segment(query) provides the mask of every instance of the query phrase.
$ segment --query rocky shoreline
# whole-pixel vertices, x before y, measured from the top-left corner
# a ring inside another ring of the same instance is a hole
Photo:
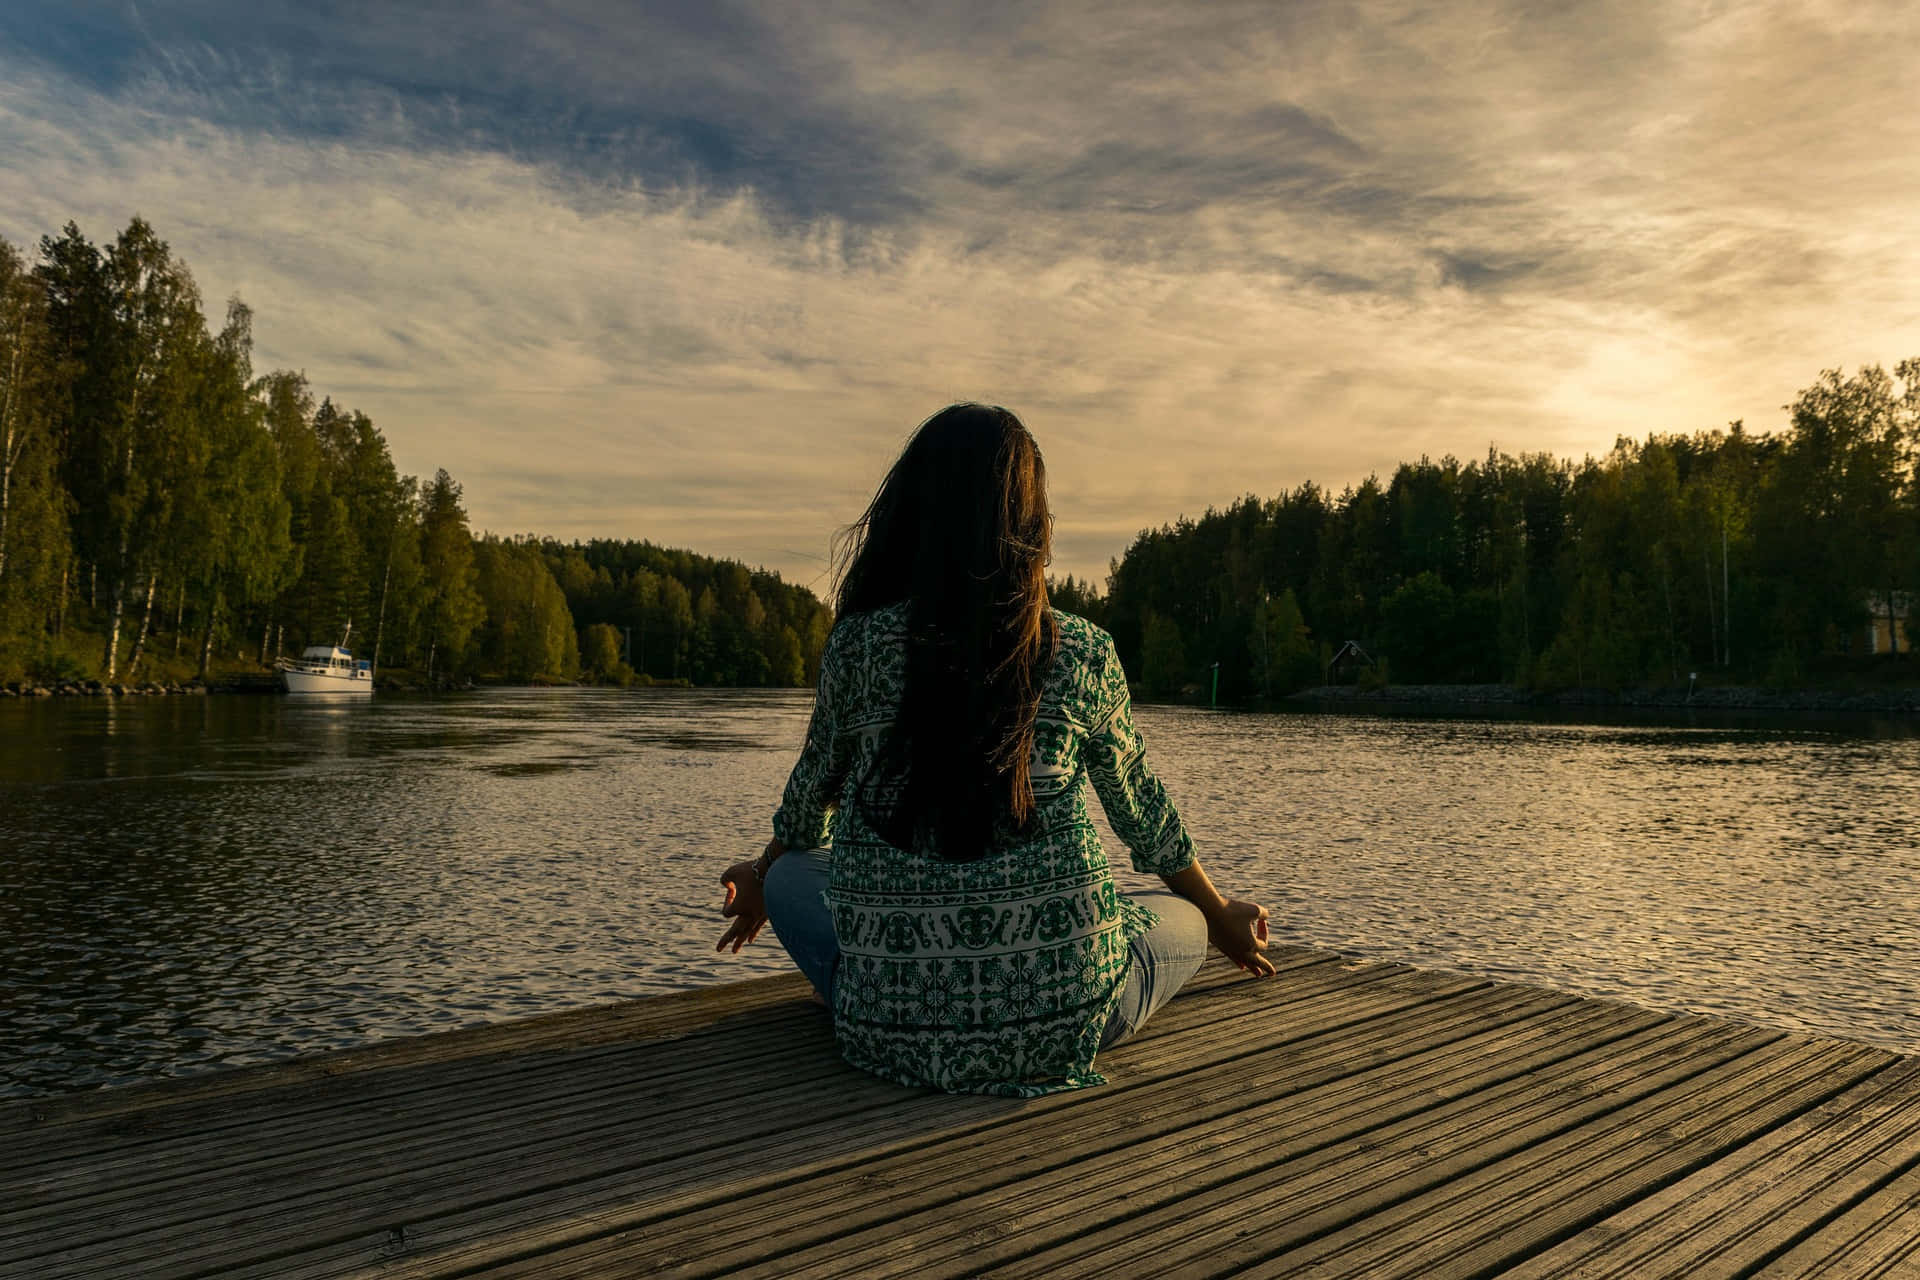
[[[179,696],[203,696],[213,692],[239,691],[195,681],[180,683],[106,683],[94,680],[44,684],[15,682],[0,686],[0,698]]]
[[[241,673],[218,677],[211,681],[110,683],[94,680],[51,682],[12,682],[0,685],[0,698],[188,696],[202,696],[210,694],[276,694],[284,692],[280,678],[274,673]],[[397,676],[376,678],[375,692],[428,692],[425,679]],[[477,687],[470,679],[454,683],[435,681],[435,692],[470,691]]]
[[[1468,685],[1395,685],[1367,688],[1352,685],[1316,686],[1288,696],[1284,702],[1379,706],[1429,706],[1600,707],[1780,711],[1920,713],[1920,688],[1905,687],[1880,690],[1780,690],[1752,687],[1626,689],[1587,688],[1540,691],[1504,684]],[[223,677],[210,683],[106,683],[95,680],[41,684],[16,682],[0,685],[0,698],[188,696],[239,693],[281,693],[280,680],[270,674]],[[376,684],[376,691],[425,692],[425,681]],[[469,681],[439,689],[470,690],[477,687]]]
[[[1681,687],[1626,689],[1575,688],[1547,692],[1497,685],[1392,685],[1375,688],[1352,686],[1319,686],[1291,695],[1287,701],[1333,704],[1464,706],[1603,707],[1734,710],[1905,713],[1920,712],[1920,688],[1906,687],[1871,690],[1772,689],[1734,686],[1688,689]]]

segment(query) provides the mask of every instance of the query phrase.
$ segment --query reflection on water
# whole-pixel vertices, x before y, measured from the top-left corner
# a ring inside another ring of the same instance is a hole
[[[1908,726],[1747,724],[1715,727],[1205,715],[1176,711],[1162,717],[1156,742],[1177,795],[1191,795],[1190,824],[1233,882],[1259,886],[1290,939],[1360,954],[1737,1017],[1920,1051],[1920,859],[1911,836],[1920,817],[1920,740]]]
[[[46,1092],[233,1065],[776,971],[780,953],[764,941],[739,958],[714,955],[719,868],[759,846],[811,705],[806,692],[511,691],[448,699],[326,703],[285,698],[58,700],[0,704],[0,1050],[0,1094]],[[1723,720],[1715,724],[1202,712],[1149,706],[1139,713],[1153,756],[1223,886],[1269,903],[1281,940],[1920,1049],[1919,795],[1920,737],[1904,722]]]

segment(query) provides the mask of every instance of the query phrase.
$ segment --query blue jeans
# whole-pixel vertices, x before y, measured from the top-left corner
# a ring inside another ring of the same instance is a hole
[[[1196,906],[1169,892],[1155,891],[1128,895],[1160,916],[1160,924],[1132,941],[1129,970],[1117,1004],[1102,1035],[1101,1048],[1108,1048],[1129,1038],[1196,973],[1208,954],[1206,919]],[[826,899],[830,873],[830,854],[816,850],[794,850],[777,859],[766,874],[764,898],[773,931],[791,958],[831,1008],[839,949]]]

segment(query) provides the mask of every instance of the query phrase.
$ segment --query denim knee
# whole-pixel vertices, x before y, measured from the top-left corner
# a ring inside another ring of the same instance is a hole
[[[794,850],[775,860],[766,873],[762,894],[774,933],[795,963],[823,996],[829,997],[839,951],[826,896],[830,878],[830,855],[820,850]]]
[[[1128,974],[1102,1037],[1101,1048],[1108,1048],[1129,1038],[1193,976],[1205,961],[1209,945],[1206,917],[1197,907],[1176,895],[1156,892],[1130,895],[1161,917],[1157,926],[1132,940]]]

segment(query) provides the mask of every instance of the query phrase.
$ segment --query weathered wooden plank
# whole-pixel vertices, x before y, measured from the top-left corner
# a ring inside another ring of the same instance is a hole
[[[1482,1152],[1465,1153],[1441,1165],[1447,1182],[1430,1190],[1403,1195],[1368,1219],[1281,1253],[1268,1255],[1246,1273],[1255,1276],[1332,1276],[1413,1280],[1443,1274],[1471,1275],[1495,1271],[1680,1176],[1816,1104],[1885,1064],[1886,1055],[1857,1046],[1832,1043],[1785,1046],[1781,1053],[1757,1053],[1636,1100],[1575,1130],[1542,1135],[1489,1163]],[[1245,1252],[1237,1245],[1207,1259],[1237,1267]]]
[[[1590,1280],[1634,1280],[1647,1276],[1737,1277],[1748,1274],[1895,1178],[1897,1171],[1920,1157],[1920,1059],[1904,1059],[1661,1191],[1645,1197],[1505,1273],[1509,1280],[1544,1280],[1575,1275]]]
[[[203,1190],[182,1186],[177,1200],[154,1205],[141,1218],[108,1222],[87,1219],[56,1239],[59,1245],[41,1275],[101,1275],[139,1260],[147,1274],[190,1274],[224,1260],[228,1265],[313,1248],[372,1223],[402,1223],[411,1215],[472,1202],[482,1188],[518,1187],[540,1178],[570,1180],[583,1164],[598,1158],[643,1163],[705,1145],[696,1125],[709,1119],[704,1108],[678,1125],[627,1121],[609,1123],[604,1110],[571,1110],[508,1129],[463,1125],[414,1131],[406,1140],[367,1152],[340,1153],[305,1172],[295,1165],[268,1177]],[[895,1105],[897,1091],[858,1077],[823,1050],[824,1074],[793,1093],[796,1103],[824,1117],[844,1120],[865,1110]],[[20,1249],[31,1257],[30,1241]]]
[[[1025,1249],[1080,1236],[1102,1213],[1143,1209],[1162,1200],[1168,1187],[1200,1187],[1250,1145],[1295,1156],[1430,1109],[1441,1101],[1492,1084],[1487,1063],[1495,1060],[1494,1073],[1511,1079],[1662,1023],[1653,1013],[1624,1023],[1615,1013],[1576,1003],[1556,1008],[1515,1008],[1515,1020],[1457,1024],[1464,1037],[1453,1041],[1429,1032],[1409,1037],[1411,1052],[1402,1058],[1373,1053],[1356,1057],[1345,1074],[1303,1072],[1291,1089],[1239,1090],[1233,1080],[1218,1083],[1212,1105],[1197,1105],[1183,1121],[1166,1129],[1130,1134],[1126,1145],[1107,1152],[1084,1151],[1085,1143],[1064,1143],[1044,1169],[1021,1169],[1017,1180],[972,1191],[965,1198],[887,1222],[882,1229],[770,1260],[758,1273],[802,1277],[839,1275],[888,1276],[983,1265],[998,1258],[982,1242]]]
[[[1234,1258],[1210,1256],[1240,1246],[1255,1256],[1239,1259],[1241,1266],[1262,1260],[1258,1247],[1285,1248],[1336,1230],[1447,1179],[1445,1161],[1493,1160],[1554,1133],[1578,1129],[1632,1101],[1726,1064],[1752,1058],[1780,1038],[1725,1025],[1671,1021],[1486,1088],[1472,1087],[1439,1105],[1306,1152],[1251,1150],[1205,1179],[1170,1183],[1151,1205],[1112,1208],[1097,1231],[1034,1249],[1018,1241],[997,1273],[1011,1277],[1125,1272],[1134,1258],[1150,1254],[1170,1273],[1185,1267],[1193,1274],[1229,1270]]]
[[[141,1116],[157,1107],[209,1101],[211,1114],[253,1092],[350,1075],[363,1088],[371,1073],[391,1067],[481,1059],[483,1069],[512,1055],[682,1034],[736,1013],[806,997],[806,980],[794,973],[517,1020],[513,1022],[391,1040],[364,1047],[306,1056],[289,1061],[101,1090],[0,1102],[0,1137],[84,1119],[120,1115]]]
[[[816,1007],[789,1002],[758,1011],[766,1042],[743,1045],[722,1025],[672,1039],[600,1048],[537,1051],[502,1064],[500,1070],[473,1074],[464,1069],[432,1065],[391,1068],[373,1075],[364,1094],[356,1097],[348,1078],[316,1099],[303,1084],[289,1087],[286,1106],[272,1106],[269,1094],[249,1094],[244,1105],[236,1103],[218,1123],[192,1124],[193,1117],[155,1116],[147,1127],[116,1145],[89,1120],[84,1141],[71,1143],[62,1126],[16,1137],[16,1146],[31,1156],[0,1178],[0,1203],[23,1204],[36,1197],[85,1193],[99,1183],[125,1189],[177,1176],[177,1169],[233,1159],[239,1148],[305,1154],[368,1135],[391,1137],[409,1127],[466,1116],[507,1118],[516,1110],[638,1083],[663,1091],[712,1080],[711,1047],[724,1044],[746,1069],[791,1062],[791,1045],[820,1040],[829,1025],[826,1013]],[[0,1212],[0,1239],[4,1239],[14,1213]]]
[[[538,1072],[554,1053],[603,1049],[615,1053],[639,1041],[680,1037],[737,1016],[761,1016],[768,1008],[783,1008],[795,1016],[811,1016],[805,981],[796,976],[779,976],[524,1019],[519,1022],[440,1033],[213,1074],[48,1097],[0,1101],[0,1136],[28,1135],[17,1160],[40,1155],[65,1162],[90,1144],[117,1149],[146,1137],[169,1142],[179,1135],[250,1124],[251,1093],[271,1095],[260,1104],[277,1114],[298,1115],[310,1108],[363,1104],[372,1097],[397,1097],[418,1089],[418,1075],[389,1082],[385,1070],[430,1065],[444,1068],[431,1087],[451,1086],[458,1079],[482,1086],[507,1074]],[[1276,964],[1284,970],[1341,964],[1338,955],[1291,947],[1275,949]],[[1205,966],[1188,987],[1197,992],[1244,980],[1232,966],[1216,961]],[[35,1137],[57,1133],[57,1142],[35,1143]]]
[[[1058,1095],[1022,1103],[1003,1103],[1004,1112],[982,1123],[942,1127],[923,1118],[951,1112],[954,1099],[916,1091],[900,1091],[912,1103],[897,1112],[871,1114],[857,1123],[870,1123],[854,1147],[858,1157],[767,1175],[755,1159],[748,1176],[713,1186],[707,1169],[664,1169],[637,1182],[624,1173],[606,1185],[561,1187],[557,1211],[536,1197],[479,1211],[470,1210],[441,1221],[415,1219],[417,1247],[431,1255],[419,1263],[419,1274],[436,1274],[451,1249],[479,1250],[488,1258],[513,1260],[576,1238],[583,1232],[577,1208],[585,1201],[594,1233],[641,1228],[663,1221],[683,1222],[696,1212],[739,1202],[740,1197],[762,1192],[786,1215],[793,1213],[793,1191],[817,1178],[856,1171],[865,1186],[890,1151],[910,1151],[953,1141],[994,1142],[982,1133],[1009,1124],[1024,1126],[1037,1114],[1073,1104],[1074,1099],[1107,1098],[1110,1106],[1130,1090],[1161,1084],[1179,1092],[1220,1058],[1284,1050],[1294,1021],[1308,1034],[1340,1019],[1386,1021],[1400,1011],[1434,1000],[1433,991],[1461,994],[1486,987],[1381,967],[1344,975],[1353,984],[1337,1013],[1329,1014],[1325,990],[1307,989],[1301,999],[1260,999],[1274,984],[1240,983],[1207,999],[1203,1013],[1236,998],[1248,1001],[1247,1014],[1263,1021],[1260,1036],[1221,1035],[1234,1024],[1219,1018],[1201,1020],[1212,1037],[1166,1030],[1150,1049],[1143,1039],[1114,1053],[1118,1063],[1130,1052],[1151,1060],[1150,1068],[1136,1073],[1114,1066],[1112,1086],[1091,1094]],[[791,1106],[790,1100],[773,1093],[755,1100],[776,1117]],[[1382,985],[1395,978],[1402,989],[1372,997],[1359,994],[1363,984]],[[477,1265],[477,1256],[461,1255],[461,1267]],[[386,1275],[412,1274],[389,1265]],[[846,1207],[833,1203],[829,1216]],[[715,1158],[732,1159],[724,1149]]]
[[[541,1273],[585,1275],[632,1266],[638,1251],[658,1274],[734,1274],[763,1259],[765,1242],[715,1250],[706,1244],[730,1213],[773,1213],[784,1222],[773,1272],[786,1274],[803,1260],[786,1251],[872,1225],[892,1234],[894,1221],[910,1211],[942,1212],[1044,1167],[1072,1166],[1156,1136],[1177,1135],[1210,1116],[1393,1061],[1438,1040],[1495,1025],[1497,1019],[1476,1020],[1470,1007],[1453,1015],[1403,1012],[1376,1026],[1380,1044],[1364,1033],[1327,1035],[1328,1025],[1307,1026],[1300,1041],[1234,1061],[1233,1070],[1203,1081],[1190,1074],[1173,1074],[1159,1090],[1126,1096],[1070,1095],[1061,1100],[1058,1121],[1028,1115],[1019,1130],[981,1134],[916,1150],[898,1159],[872,1161],[804,1188],[773,1188],[759,1197],[740,1189],[705,1212],[683,1210],[650,1224],[635,1222],[620,1239],[585,1247],[566,1268]],[[1485,991],[1463,995],[1445,1007],[1504,1001],[1507,1017],[1525,1017],[1539,997],[1532,993]]]
[[[1920,1163],[1910,1163],[1874,1191],[1754,1273],[1754,1280],[1797,1280],[1803,1276],[1823,1280],[1910,1280],[1920,1273]]]
[[[674,1098],[672,1107],[660,1107],[655,1081],[644,1075],[624,1087],[626,1126],[608,1130],[604,1098],[542,1097],[510,1127],[432,1116],[395,1134],[380,1133],[368,1145],[334,1144],[318,1159],[312,1149],[288,1152],[268,1147],[271,1168],[249,1159],[247,1149],[230,1151],[207,1167],[237,1166],[226,1182],[207,1174],[143,1215],[85,1216],[80,1238],[58,1237],[59,1266],[82,1273],[138,1253],[153,1267],[190,1271],[200,1257],[217,1253],[230,1267],[256,1255],[272,1257],[291,1243],[311,1248],[339,1220],[392,1222],[445,1210],[452,1196],[462,1207],[497,1183],[518,1191],[543,1174],[563,1185],[593,1171],[581,1144],[594,1141],[630,1166],[672,1157],[702,1132],[712,1106],[734,1089],[756,1097],[793,1084],[788,1070],[804,1075],[804,1088],[782,1090],[797,1114],[849,1117],[869,1108],[893,1105],[902,1091],[846,1070],[832,1053],[830,1031],[820,1017],[810,1051],[790,1064],[763,1061],[745,1078],[714,1073]],[[19,1246],[27,1256],[50,1256],[48,1236]],[[1307,999],[1327,984],[1308,975],[1294,997]],[[270,1226],[254,1230],[251,1219],[271,1212]],[[1384,967],[1364,976],[1371,981],[1396,972]],[[1229,988],[1214,994],[1216,1004],[1233,999]],[[443,1188],[444,1175],[455,1170],[462,1176]],[[172,1252],[155,1241],[174,1236]]]
[[[805,984],[767,978],[712,990],[709,1000],[664,995],[674,1017],[646,1018],[622,1005],[549,1016],[545,1035],[533,1044],[512,1025],[445,1033],[459,1042],[438,1053],[434,1035],[241,1070],[229,1087],[221,1075],[187,1078],[6,1104],[33,1109],[37,1118],[16,1130],[27,1134],[60,1133],[64,1143],[81,1143],[95,1133],[106,1143],[243,1125],[256,1106],[280,1114],[370,1096],[401,1096],[424,1078],[449,1085],[459,1079],[481,1087],[506,1075],[540,1071],[560,1056],[620,1052],[645,1041],[670,1041],[740,1018],[759,1020],[775,1009],[790,1017],[810,1017],[818,1010],[804,999]],[[418,1070],[431,1067],[439,1074],[422,1076]]]
[[[797,1003],[801,979],[771,979],[199,1080],[0,1106],[0,1132],[19,1159],[0,1171],[0,1277],[266,1275],[288,1280],[493,1274],[559,1279],[609,1275],[1355,1275],[1393,1277],[1715,1274],[1894,1276],[1920,1265],[1920,1065],[1869,1048],[1287,948],[1278,980],[1255,983],[1213,964],[1133,1042],[1101,1057],[1109,1087],[1028,1101],[955,1097],[885,1085],[839,1063],[824,1013]]]
[[[316,1151],[366,1136],[387,1143],[411,1128],[454,1123],[463,1117],[490,1117],[505,1125],[524,1107],[550,1108],[554,1102],[645,1082],[647,1088],[675,1086],[689,1100],[702,1084],[710,1089],[724,1082],[713,1070],[714,1050],[709,1042],[726,1029],[708,1028],[671,1042],[578,1051],[577,1057],[546,1053],[541,1071],[504,1071],[476,1078],[408,1068],[374,1077],[389,1088],[369,1091],[364,1099],[337,1098],[321,1108],[293,1105],[188,1133],[174,1132],[88,1153],[67,1152],[63,1136],[35,1134],[39,1147],[57,1148],[55,1173],[40,1172],[31,1161],[0,1183],[19,1211],[0,1215],[0,1241],[22,1214],[36,1214],[59,1193],[84,1194],[90,1184],[109,1183],[117,1190],[174,1177],[181,1166],[212,1166],[232,1173],[246,1164],[238,1145],[307,1164]],[[797,1046],[819,1048],[826,1025],[824,1010],[789,1002],[761,1012],[755,1040],[799,1033]],[[730,1079],[759,1067],[787,1080],[797,1063],[787,1043],[726,1048]],[[627,1105],[631,1098],[603,1098],[608,1105]],[[240,1144],[225,1141],[237,1132]]]
[[[672,1108],[661,1109],[655,1089],[680,1093],[681,1110],[700,1110],[699,1094],[726,1087],[765,1088],[776,1078],[789,1085],[801,1070],[817,1074],[833,1066],[830,1052],[796,1055],[789,1046],[724,1051],[730,1070],[724,1079],[713,1071],[712,1027],[668,1045],[615,1047],[556,1064],[533,1080],[523,1072],[506,1073],[485,1087],[463,1078],[440,1085],[420,1082],[357,1106],[336,1099],[325,1127],[315,1127],[316,1112],[296,1107],[245,1126],[233,1126],[156,1146],[157,1140],[63,1163],[54,1175],[23,1169],[9,1179],[7,1203],[18,1207],[0,1215],[0,1253],[18,1234],[39,1237],[46,1212],[63,1198],[77,1201],[66,1209],[129,1234],[141,1224],[116,1206],[143,1198],[145,1185],[195,1174],[190,1183],[199,1199],[221,1199],[230,1187],[251,1188],[274,1179],[274,1165],[294,1165],[308,1184],[326,1167],[320,1153],[359,1141],[390,1148],[404,1133],[451,1130],[464,1120],[496,1130],[512,1126],[526,1110],[549,1115],[557,1102],[609,1108],[650,1108],[661,1122],[673,1123]],[[764,1013],[769,1031],[804,1029],[810,1038],[801,1049],[824,1050],[825,1012],[789,1001]],[[1297,955],[1285,959],[1296,970],[1329,961],[1328,955]],[[742,1080],[736,1071],[753,1067],[774,1069],[767,1081]],[[1216,989],[1233,970],[1221,964],[1213,981],[1194,984],[1202,992]],[[378,1159],[379,1150],[369,1153],[343,1152],[339,1160]],[[169,1212],[181,1214],[178,1199],[169,1201]],[[375,1078],[392,1084],[394,1071]],[[565,1084],[546,1077],[565,1074]]]
[[[766,1039],[804,1027],[809,1033],[824,1015],[784,980],[742,983],[743,993],[718,989],[705,1003],[681,996],[663,997],[665,1015],[645,1018],[617,1005],[618,1021],[572,1014],[537,1019],[551,1043],[502,1054],[401,1063],[381,1071],[312,1078],[305,1062],[261,1070],[288,1073],[282,1086],[201,1100],[199,1082],[166,1082],[145,1091],[155,1095],[145,1109],[129,1112],[116,1105],[95,1116],[95,1095],[50,1101],[48,1106],[82,1111],[69,1119],[46,1118],[20,1136],[6,1170],[0,1172],[0,1204],[19,1202],[30,1177],[43,1187],[92,1172],[106,1178],[115,1163],[137,1168],[149,1181],[172,1177],[165,1161],[177,1159],[200,1163],[227,1158],[225,1153],[200,1153],[197,1145],[226,1131],[245,1130],[264,1148],[274,1148],[280,1132],[325,1132],[337,1141],[358,1122],[388,1132],[436,1106],[432,1094],[457,1092],[473,1107],[490,1113],[523,1097],[548,1098],[556,1075],[576,1090],[592,1082],[586,1063],[599,1058],[604,1074],[659,1070],[651,1062],[634,1061],[632,1043],[596,1044],[615,1024],[680,1041],[744,1015],[759,1019]],[[1295,948],[1277,956],[1284,970],[1333,965],[1339,957]],[[1207,991],[1241,977],[1230,965],[1207,965],[1191,984],[1194,991]],[[588,1043],[576,1047],[562,1043],[564,1032],[576,1023],[588,1029]],[[502,1043],[524,1043],[530,1037],[500,1028]],[[733,1050],[734,1058],[784,1050]],[[740,1005],[740,994],[754,996],[754,1003]],[[40,1174],[37,1166],[53,1166],[54,1174]],[[665,1046],[659,1052],[669,1057],[680,1050]],[[0,1215],[0,1238],[4,1238],[6,1215]],[[703,1015],[712,1018],[708,1027],[696,1025]]]

